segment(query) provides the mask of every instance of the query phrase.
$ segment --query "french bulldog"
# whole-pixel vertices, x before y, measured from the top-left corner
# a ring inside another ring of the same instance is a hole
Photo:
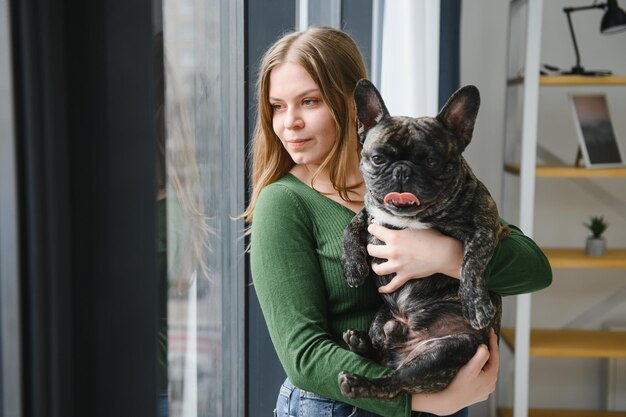
[[[360,80],[354,92],[358,134],[362,147],[360,167],[366,186],[364,209],[357,214],[344,231],[342,265],[347,284],[352,287],[360,286],[367,279],[374,279],[378,287],[388,284],[395,275],[378,276],[371,270],[370,263],[385,261],[369,257],[366,248],[367,243],[384,244],[366,231],[371,222],[395,229],[413,228],[417,229],[434,228],[461,241],[464,251],[459,280],[440,274],[409,281],[392,294],[383,294],[384,303],[374,318],[368,333],[357,329],[345,331],[343,337],[350,349],[395,370],[386,377],[371,379],[346,372],[339,373],[338,381],[342,393],[348,397],[393,398],[403,391],[411,393],[432,393],[446,388],[458,371],[475,354],[479,344],[487,344],[491,326],[499,334],[501,315],[501,297],[486,290],[484,272],[498,242],[509,235],[509,228],[501,223],[495,202],[486,188],[476,177],[461,154],[471,141],[481,96],[476,86],[464,86],[454,93],[436,117],[391,117],[380,94],[370,81]]]

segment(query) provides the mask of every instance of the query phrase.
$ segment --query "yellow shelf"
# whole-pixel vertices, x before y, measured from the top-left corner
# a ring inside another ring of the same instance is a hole
[[[626,417],[626,411],[613,411],[591,410],[558,409],[529,409],[529,417]],[[512,408],[498,407],[498,413],[500,417],[513,417],[513,412]]]
[[[531,329],[530,354],[536,356],[577,357],[608,358],[626,358],[626,332],[601,330],[555,329]],[[515,336],[513,328],[503,328],[501,332],[503,339],[511,349],[515,350]]]
[[[580,178],[601,177],[605,177],[609,178],[614,177],[626,177],[626,167],[612,168],[592,168],[569,166],[556,166],[540,165],[536,167],[536,177],[567,178]],[[505,164],[504,168],[506,172],[516,175],[520,174],[520,164]]]
[[[541,248],[549,259],[550,263],[553,268],[626,268],[626,249],[622,248],[616,248],[608,249],[604,255],[600,256],[590,256],[585,253],[584,249],[570,248]]]
[[[566,75],[542,75],[540,78],[540,85],[550,86],[557,85],[626,85],[626,76],[622,75],[594,76]]]
[[[626,75],[591,76],[569,75],[541,75],[539,84],[543,86],[568,86],[577,85],[581,86],[588,85],[605,85],[609,86],[622,85],[626,85]],[[514,85],[521,84],[525,78],[522,77],[515,77],[507,80],[507,85]]]

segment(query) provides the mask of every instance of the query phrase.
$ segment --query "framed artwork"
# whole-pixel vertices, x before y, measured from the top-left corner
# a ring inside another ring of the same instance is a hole
[[[625,163],[610,116],[606,96],[603,92],[595,94],[569,94],[570,101],[583,160],[588,168],[600,167],[613,167],[624,166]]]

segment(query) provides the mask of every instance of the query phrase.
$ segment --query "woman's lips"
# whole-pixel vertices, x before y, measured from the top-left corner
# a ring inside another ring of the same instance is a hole
[[[293,139],[287,141],[288,146],[293,149],[298,149],[303,147],[311,140],[309,139]]]

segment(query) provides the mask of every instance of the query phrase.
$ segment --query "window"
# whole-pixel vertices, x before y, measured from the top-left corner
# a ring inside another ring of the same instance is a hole
[[[243,212],[244,181],[243,58],[243,1],[214,0],[204,1],[182,0],[163,2],[164,89],[163,104],[160,114],[162,138],[162,178],[159,208],[164,222],[160,223],[160,255],[164,286],[162,296],[167,312],[163,311],[163,348],[167,348],[169,411],[170,417],[225,416],[243,416],[244,356],[243,340],[244,288],[243,223],[232,218]],[[168,387],[164,382],[160,387],[164,390]]]

